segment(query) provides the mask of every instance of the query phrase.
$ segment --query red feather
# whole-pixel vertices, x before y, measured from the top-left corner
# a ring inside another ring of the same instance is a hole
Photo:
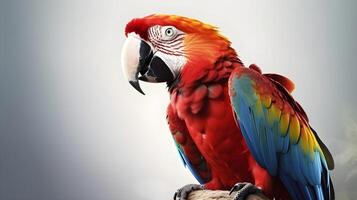
[[[250,182],[262,188],[265,194],[271,198],[284,199],[289,199],[288,193],[278,178],[270,176],[266,170],[260,167],[251,154],[244,140],[239,126],[235,121],[228,93],[228,79],[234,69],[243,65],[227,38],[221,35],[214,26],[208,25],[196,20],[184,17],[169,15],[151,15],[146,17],[134,19],[126,25],[125,35],[134,32],[144,39],[147,39],[147,30],[154,25],[171,25],[186,33],[184,41],[186,64],[181,70],[180,79],[176,85],[170,89],[171,100],[168,110],[168,117],[170,129],[177,143],[205,183],[204,186],[208,189],[229,189],[238,182]],[[290,91],[291,83],[280,77],[267,75]],[[254,70],[261,72],[259,68],[253,66]]]
[[[205,158],[207,166],[210,169],[211,177],[204,185],[206,189],[230,189],[236,182],[250,182],[262,188],[265,194],[271,198],[289,199],[289,195],[284,187],[281,183],[279,178],[270,176],[266,170],[260,167],[251,154],[243,138],[239,127],[236,123],[233,114],[228,94],[228,77],[234,68],[243,66],[235,60],[221,60],[221,62],[216,62],[215,66],[208,68],[203,68],[207,71],[201,71],[202,74],[198,80],[196,77],[195,86],[182,84],[172,90],[171,95],[172,102],[170,108],[174,114],[184,122],[187,128],[188,133],[197,147],[201,155]],[[194,153],[187,151],[188,155]],[[213,76],[214,73],[221,75]]]

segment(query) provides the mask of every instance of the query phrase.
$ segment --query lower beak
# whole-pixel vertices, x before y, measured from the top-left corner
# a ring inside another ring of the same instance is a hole
[[[170,69],[162,59],[154,54],[152,49],[150,45],[145,41],[141,39],[136,35],[130,33],[123,46],[122,53],[122,65],[124,73],[130,84],[138,91],[143,94],[144,94],[141,88],[138,80],[149,82],[162,82],[171,81],[174,79],[174,75]],[[139,74],[141,75],[139,78]]]

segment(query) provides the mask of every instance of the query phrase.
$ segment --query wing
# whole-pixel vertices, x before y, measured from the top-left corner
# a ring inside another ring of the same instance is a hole
[[[188,168],[198,181],[201,185],[211,180],[211,172],[208,164],[204,158],[201,154],[190,136],[184,121],[178,118],[177,114],[172,111],[170,104],[167,111],[167,118],[169,125],[170,130],[172,134],[177,148],[180,156],[184,164]]]
[[[291,96],[284,86],[284,78],[270,75],[263,75],[257,70],[246,68],[239,68],[234,71],[230,77],[229,84],[231,101],[237,122],[241,128],[243,136],[249,148],[257,162],[268,171],[271,175],[280,177],[293,199],[334,199],[334,195],[333,188],[328,169],[332,169],[334,166],[331,154],[308,123],[308,119],[305,113],[301,107]]]

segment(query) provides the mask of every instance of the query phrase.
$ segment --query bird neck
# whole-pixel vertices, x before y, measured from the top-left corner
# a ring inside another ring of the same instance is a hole
[[[200,61],[199,59],[195,60],[190,60],[185,66],[182,70],[180,75],[171,83],[168,84],[169,91],[171,92],[175,89],[180,88],[180,89],[197,87],[202,84],[207,84],[227,81],[230,75],[234,69],[240,67],[244,67],[242,62],[237,55],[234,49],[229,46],[223,53],[221,50],[220,55],[216,57],[214,61],[208,61],[203,58]]]

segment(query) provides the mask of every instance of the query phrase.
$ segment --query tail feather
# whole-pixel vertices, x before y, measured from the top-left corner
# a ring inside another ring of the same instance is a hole
[[[283,173],[280,174],[280,178],[285,187],[288,191],[292,199],[297,200],[302,200],[300,199],[309,200],[335,200],[335,196],[334,189],[331,178],[327,169],[324,169],[322,173],[321,180],[321,185],[313,186],[309,185],[305,185],[294,180],[289,176]]]
[[[327,169],[324,169],[321,178],[321,182],[323,195],[325,200],[335,200],[335,196],[333,184],[329,173]]]

